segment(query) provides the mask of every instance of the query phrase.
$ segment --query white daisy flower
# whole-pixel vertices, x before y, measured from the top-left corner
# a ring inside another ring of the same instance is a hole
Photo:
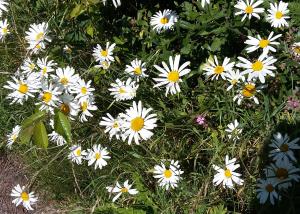
[[[136,97],[136,92],[139,86],[140,85],[136,85],[136,82],[131,80],[131,78],[129,78],[125,81],[122,81],[118,79],[117,78],[116,83],[112,83],[111,86],[111,88],[107,89],[111,92],[110,94],[114,97],[116,101],[129,100],[134,99],[132,98]]]
[[[276,191],[275,189],[276,185],[277,185],[275,180],[271,178],[267,179],[258,179],[258,185],[257,183],[258,189],[256,190],[257,194],[257,198],[259,199],[260,204],[264,204],[269,200],[273,206],[274,204],[275,206],[275,201],[278,200],[280,200],[280,196]]]
[[[44,22],[43,23],[37,24],[31,24],[29,30],[30,31],[26,31],[26,39],[29,44],[29,45],[28,49],[33,51],[35,53],[42,49],[45,49],[45,45],[44,41],[46,41],[51,42],[51,41],[50,37],[47,36],[48,32],[48,24]]]
[[[148,77],[149,76],[145,74],[146,69],[145,67],[145,63],[143,63],[141,62],[143,61],[136,59],[131,62],[131,65],[126,65],[126,67],[125,72],[126,72],[137,79],[138,82],[140,78]]]
[[[117,138],[119,141],[121,134],[121,130],[123,122],[121,118],[118,116],[116,119],[112,117],[109,113],[106,113],[107,117],[102,117],[102,120],[101,120],[99,125],[104,126],[106,127],[104,132],[107,133],[108,131],[109,135],[109,137],[111,140],[113,136],[116,136],[116,140]]]
[[[180,171],[180,166],[178,163],[178,161],[171,160],[169,167],[166,167],[164,163],[161,163],[161,165],[155,165],[154,168],[154,178],[158,178],[159,180],[158,179],[159,186],[164,187],[165,187],[167,191],[170,188],[168,187],[174,188],[178,186],[178,183],[181,178],[181,174],[185,173],[181,170]]]
[[[53,142],[57,144],[57,146],[62,146],[66,144],[67,143],[63,136],[62,136],[56,132],[54,131],[51,132],[53,133],[48,134],[49,139],[52,143]]]
[[[157,115],[155,114],[149,114],[152,110],[152,108],[144,108],[141,101],[139,101],[137,105],[135,101],[133,101],[133,106],[126,110],[125,114],[120,114],[120,115],[123,120],[123,125],[122,129],[124,129],[124,132],[122,138],[124,142],[128,137],[128,144],[130,145],[133,139],[137,145],[141,139],[146,140],[150,139],[153,134],[150,130],[154,129],[156,127]]]
[[[6,11],[4,12],[8,11],[7,6],[10,4],[5,0],[0,0],[0,17],[1,17],[3,12]]]
[[[110,43],[108,42],[106,43],[106,47],[104,50],[98,43],[97,45],[93,50],[93,55],[96,61],[101,63],[103,61],[112,62],[114,61],[113,52],[114,49],[116,44],[114,43],[110,45]]]
[[[30,73],[34,71],[36,68],[36,64],[29,58],[27,58],[27,60],[26,58],[21,66],[21,68],[22,72],[26,74],[26,73]],[[41,60],[40,61],[41,63]]]
[[[287,161],[291,160],[296,162],[297,161],[294,155],[293,150],[300,149],[300,147],[297,143],[300,139],[300,138],[296,138],[293,140],[291,142],[287,134],[284,135],[284,137],[281,133],[277,132],[277,133],[273,135],[273,139],[271,139],[271,141],[272,143],[268,146],[273,149],[270,151],[269,156],[270,157],[275,161]]]
[[[239,126],[239,122],[235,119],[233,122],[227,125],[228,128],[224,130],[227,132],[228,132],[228,138],[233,140],[234,141],[241,139],[239,137],[239,136],[242,132],[242,129],[238,128]]]
[[[86,81],[80,78],[76,81],[78,82],[74,82],[72,86],[70,88],[70,92],[76,94],[77,94],[75,98],[76,99],[84,99],[88,97],[93,95],[93,91],[95,91],[95,89],[91,87],[91,81],[90,79],[87,83]]]
[[[72,95],[65,93],[63,95],[59,96],[59,100],[58,107],[62,113],[63,113],[68,116],[69,116],[69,118],[73,120],[74,119],[73,117],[77,116],[80,107],[77,102]]]
[[[239,71],[240,70],[232,70],[227,72],[226,71],[225,76],[226,80],[230,82],[230,84],[227,88],[226,90],[228,91],[230,90],[236,85],[241,82],[244,82],[245,80],[244,74],[243,76]]]
[[[241,11],[235,13],[235,15],[243,15],[243,17],[241,21],[243,21],[248,17],[249,21],[253,15],[255,17],[258,19],[260,19],[259,13],[263,13],[264,12],[264,8],[259,8],[257,7],[263,3],[263,0],[257,0],[259,1],[253,0],[239,0],[235,6],[234,7]]]
[[[22,77],[19,79],[15,78],[17,77],[12,77],[12,78],[14,82],[10,81],[7,81],[7,84],[9,85],[5,85],[4,88],[9,89],[14,91],[8,95],[7,98],[12,100],[11,104],[18,103],[22,105],[24,101],[27,101],[29,97],[34,97],[34,93],[38,91],[39,85],[36,81],[32,80],[31,77],[33,75],[29,75],[27,79],[23,79]]]
[[[173,29],[174,24],[178,21],[178,17],[176,13],[176,12],[173,11],[168,9],[162,12],[160,11],[151,17],[150,25],[153,26],[153,30],[156,30],[159,34],[162,30],[166,30]]]
[[[93,116],[90,112],[90,111],[94,111],[98,109],[96,105],[93,104],[95,104],[93,98],[86,98],[88,99],[83,99],[79,100],[79,102],[78,104],[80,107],[81,112],[79,117],[81,122],[86,122],[88,120],[87,117],[93,117]]]
[[[204,66],[203,70],[208,71],[204,74],[209,77],[212,76],[212,80],[216,79],[217,81],[220,75],[221,77],[221,78],[225,80],[225,74],[226,72],[230,72],[233,68],[235,64],[234,62],[230,62],[230,58],[226,57],[225,58],[222,64],[223,65],[220,65],[216,56],[214,56],[214,60],[208,59],[208,61]]]
[[[112,0],[115,7],[116,8],[120,6],[121,6],[121,1],[119,0]],[[103,4],[106,5],[106,1],[108,0],[102,0]]]
[[[88,153],[84,150],[82,150],[80,145],[73,145],[70,149],[71,151],[68,156],[68,160],[69,159],[73,162],[74,162],[79,165],[82,164],[82,161],[87,154]]]
[[[295,57],[300,57],[300,42],[295,43],[293,44],[291,50],[292,48],[293,55],[297,56]]]
[[[109,69],[109,68],[111,64],[111,62],[107,61],[102,61],[98,62],[101,63],[99,65],[95,65],[96,68],[101,68],[105,70]]]
[[[242,186],[244,181],[240,178],[241,174],[239,173],[234,172],[236,169],[240,167],[240,165],[239,164],[235,164],[236,160],[236,158],[234,158],[230,160],[229,159],[228,155],[226,155],[225,160],[225,167],[224,169],[219,167],[220,166],[213,165],[213,168],[218,172],[214,177],[213,182],[215,186],[216,186],[222,183],[223,187],[234,188],[233,183],[235,183]]]
[[[15,143],[19,136],[19,134],[21,130],[21,126],[18,125],[14,127],[11,133],[7,135],[7,147],[10,149],[12,149],[12,144]]]
[[[274,178],[277,184],[279,189],[286,189],[292,185],[291,181],[293,180],[297,182],[300,180],[300,174],[299,176],[300,169],[295,167],[290,161],[285,159],[286,160],[274,162],[276,163],[275,164],[271,163],[271,165],[267,166],[264,170],[265,174],[267,178]]]
[[[95,162],[95,171],[97,168],[102,169],[105,165],[106,167],[107,163],[106,159],[110,159],[111,157],[107,154],[109,154],[106,147],[104,148],[100,145],[93,145],[93,147],[92,149],[88,149],[88,153],[86,157],[86,160],[88,160],[88,166],[90,166],[94,164]]]
[[[65,89],[69,91],[70,91],[70,87],[77,83],[78,82],[80,78],[78,74],[75,74],[75,72],[74,68],[68,66],[65,68],[57,68],[56,71],[56,75],[52,75],[53,78],[55,82],[57,82],[61,89]]]
[[[7,19],[6,19],[3,21],[0,20],[0,40],[4,41],[6,36],[9,34],[10,34],[10,32],[8,28],[9,24],[7,23]]]
[[[274,33],[275,32],[271,32],[268,38],[263,38],[259,35],[257,35],[257,38],[249,36],[248,35],[248,40],[245,41],[245,45],[246,44],[250,45],[250,47],[246,48],[247,53],[249,53],[253,52],[258,49],[262,49],[263,50],[263,54],[267,55],[270,52],[268,51],[275,52],[276,52],[276,49],[271,45],[278,45],[281,43],[274,41],[283,35],[279,34],[273,37]]]
[[[153,87],[159,87],[165,85],[166,85],[166,95],[165,93],[166,97],[170,91],[171,94],[173,94],[179,93],[181,91],[180,88],[179,83],[182,82],[181,77],[189,73],[191,70],[187,68],[186,67],[190,65],[190,61],[186,62],[179,67],[180,55],[176,55],[173,62],[173,58],[171,55],[169,58],[170,69],[168,66],[164,61],[162,62],[163,68],[156,65],[153,66],[160,72],[159,77],[161,78],[152,78],[158,83]]]
[[[25,186],[22,186],[22,188],[19,184],[13,188],[11,193],[10,195],[16,198],[11,202],[13,203],[17,206],[21,205],[20,204],[24,205],[22,206],[28,210],[33,210],[32,205],[33,205],[38,201],[38,197],[35,197],[33,192],[28,193],[30,192],[25,191]]]
[[[206,3],[209,4],[210,4],[210,0],[201,0],[201,5],[204,9]]]
[[[233,101],[235,101],[237,100],[238,105],[240,105],[243,99],[249,99],[253,100],[256,104],[259,104],[258,98],[255,96],[257,92],[261,92],[260,91],[259,89],[262,87],[256,87],[255,83],[251,82],[246,82],[242,89],[241,88],[239,92],[233,99]]]
[[[58,87],[53,86],[50,82],[49,86],[48,87],[48,83],[42,85],[42,90],[39,96],[40,102],[36,103],[36,105],[40,105],[40,110],[45,110],[51,112],[53,115],[54,111],[54,107],[56,107],[59,100],[58,96],[62,93],[61,92]]]
[[[50,73],[54,71],[54,66],[58,65],[52,60],[48,61],[48,57],[47,57],[40,59],[39,57],[37,61],[37,66],[39,67],[40,71],[41,77],[48,78],[49,73]]]
[[[241,62],[237,64],[237,67],[240,67],[245,69],[242,73],[243,75],[248,74],[248,81],[252,80],[254,77],[255,79],[257,78],[259,79],[261,83],[265,83],[265,77],[268,75],[274,77],[275,75],[272,70],[276,70],[276,67],[272,65],[278,60],[270,56],[270,57],[264,54],[261,54],[258,59],[253,62],[251,62],[248,60],[242,57],[238,57],[238,58]]]
[[[273,3],[275,4],[270,3],[270,9],[268,9],[269,14],[268,15],[266,19],[270,22],[272,27],[278,28],[283,27],[288,27],[289,25],[287,21],[285,20],[290,18],[290,17],[286,15],[289,13],[288,7],[288,3],[284,3],[283,1],[280,1],[278,5],[278,3]]]
[[[129,182],[130,181],[126,180],[123,185],[122,187],[118,182],[117,182],[115,186],[110,186],[106,187],[107,191],[111,194],[113,193],[117,193],[113,199],[112,201],[115,202],[122,194],[126,194],[127,193],[131,195],[135,195],[139,192],[135,189],[131,189],[131,188],[133,184],[129,184]]]

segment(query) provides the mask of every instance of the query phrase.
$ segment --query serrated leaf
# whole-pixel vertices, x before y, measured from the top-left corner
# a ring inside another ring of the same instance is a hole
[[[55,131],[59,134],[63,136],[66,140],[66,141],[70,143],[72,140],[71,129],[71,125],[69,119],[66,115],[59,111],[57,113],[56,111],[54,123]]]
[[[30,126],[34,126],[35,124],[36,123],[40,121],[45,118],[46,112],[44,111],[40,111],[32,115],[26,119],[25,119],[21,125],[22,129],[25,129],[29,127]]]
[[[34,126],[30,126],[26,128],[21,130],[19,136],[20,141],[22,144],[26,144],[29,143],[33,134],[33,132]]]
[[[35,126],[33,130],[33,140],[34,142],[38,147],[46,149],[48,146],[48,137],[46,129],[43,122],[39,121]]]

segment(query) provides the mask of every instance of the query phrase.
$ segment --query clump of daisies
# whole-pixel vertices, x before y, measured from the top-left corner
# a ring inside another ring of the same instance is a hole
[[[97,44],[95,48],[93,50],[93,55],[97,63],[98,62],[99,64],[95,66],[98,67],[105,69],[108,69],[110,66],[111,62],[114,62],[115,60],[113,56],[113,52],[116,44],[115,43],[111,44],[109,43],[111,42],[107,42],[105,47],[103,48],[101,45]]]
[[[140,100],[137,104],[134,100],[132,106],[128,109],[126,109],[124,113],[119,114],[116,119],[109,114],[106,115],[109,117],[103,117],[100,125],[106,127],[105,132],[109,132],[110,140],[114,135],[118,139],[121,137],[124,142],[126,139],[129,145],[134,141],[137,145],[143,140],[147,140],[151,138],[153,134],[152,130],[157,126],[156,122],[157,120],[157,116],[155,113],[151,113],[152,108],[145,108]]]
[[[35,197],[34,192],[30,192],[26,191],[26,187],[24,186],[21,187],[19,184],[13,188],[11,194],[12,197],[14,197],[14,200],[11,202],[13,203],[17,206],[19,206],[21,203],[23,207],[28,210],[33,210],[32,206],[39,200],[37,199],[39,198]]]
[[[24,32],[26,33],[25,39],[26,39],[29,46],[27,49],[32,52],[34,53],[38,53],[40,51],[45,49],[46,47],[46,42],[51,42],[51,38],[48,35],[49,32],[48,27],[48,23],[43,22],[39,24],[31,24],[28,31]]]
[[[274,206],[277,201],[281,199],[281,193],[286,191],[292,186],[293,182],[299,182],[300,178],[300,169],[297,167],[295,165],[297,161],[294,155],[294,151],[300,149],[299,142],[300,138],[296,138],[291,141],[287,134],[282,134],[278,132],[273,135],[273,139],[271,139],[271,144],[269,144],[270,151],[268,156],[270,157],[272,161],[269,165],[264,168],[264,178],[258,179],[257,197],[262,205],[263,204],[269,202]]]

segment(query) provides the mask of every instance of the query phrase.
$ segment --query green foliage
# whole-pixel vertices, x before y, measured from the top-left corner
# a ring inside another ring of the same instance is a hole
[[[63,136],[66,140],[66,141],[70,143],[72,141],[71,126],[69,119],[66,115],[59,111],[57,111],[54,118],[54,128],[57,133]]]
[[[40,121],[41,122],[36,123],[33,130],[33,138],[34,142],[38,147],[46,149],[48,146],[48,137],[46,129],[44,123]]]

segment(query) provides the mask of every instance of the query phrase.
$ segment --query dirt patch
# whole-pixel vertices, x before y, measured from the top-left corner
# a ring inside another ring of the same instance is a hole
[[[0,214],[34,214],[32,213],[39,214],[53,214],[64,213],[59,211],[61,210],[55,208],[54,202],[48,203],[39,198],[40,200],[38,204],[32,207],[36,210],[32,211],[28,211],[20,205],[17,207],[12,203],[12,199],[13,199],[10,195],[12,189],[15,185],[19,184],[22,186],[28,184],[29,180],[26,176],[22,166],[23,166],[21,161],[13,155],[8,155],[0,151]]]

